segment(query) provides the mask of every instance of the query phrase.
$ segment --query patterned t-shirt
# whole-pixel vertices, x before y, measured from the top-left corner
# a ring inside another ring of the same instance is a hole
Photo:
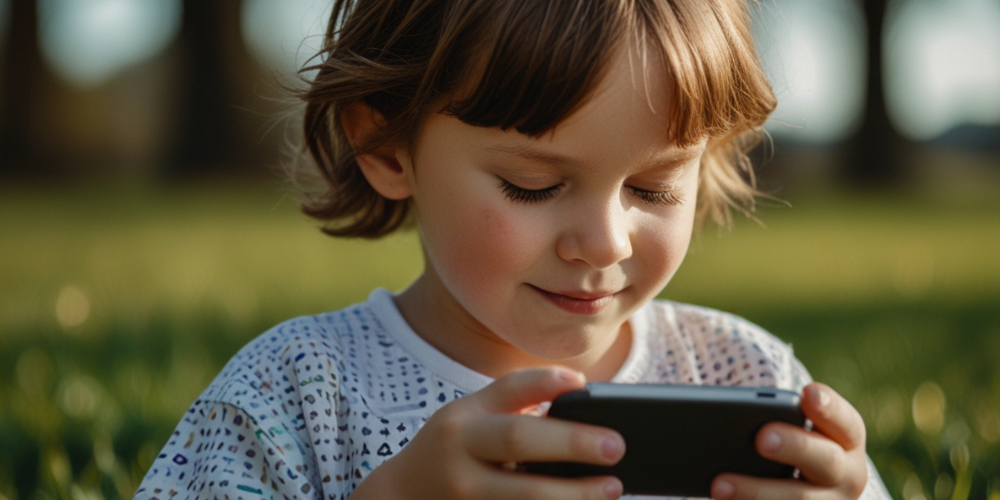
[[[307,499],[338,500],[346,498],[369,473],[404,447],[437,409],[454,400],[488,385],[493,380],[452,360],[417,336],[400,314],[389,291],[378,289],[363,303],[334,312],[292,319],[272,328],[240,350],[188,410],[137,490],[135,499],[168,500],[201,499],[254,500]],[[664,301],[651,301],[629,319],[633,337],[630,355],[612,381],[620,383],[652,383],[775,387],[800,391],[811,379],[788,345],[747,321],[715,310]],[[863,499],[890,499],[869,461],[869,482]]]

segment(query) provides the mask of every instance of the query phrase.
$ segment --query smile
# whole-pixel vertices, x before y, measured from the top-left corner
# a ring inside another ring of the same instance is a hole
[[[615,296],[616,292],[585,292],[579,291],[562,293],[558,293],[547,291],[532,285],[528,285],[551,303],[562,310],[572,314],[583,315],[593,315],[599,313],[611,303]]]

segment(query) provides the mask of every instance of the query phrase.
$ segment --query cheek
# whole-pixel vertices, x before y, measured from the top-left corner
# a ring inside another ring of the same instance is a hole
[[[643,265],[648,271],[647,278],[663,282],[657,285],[665,285],[681,265],[688,249],[693,229],[693,213],[691,217],[684,216],[665,223],[661,220],[657,221],[650,221],[650,225],[641,233],[645,235],[642,244]]]
[[[530,266],[527,237],[529,229],[515,217],[513,211],[481,203],[477,206],[468,205],[453,228],[452,243],[441,248],[441,265],[447,269],[438,268],[442,277],[465,294],[476,296],[497,294],[510,285],[510,280],[519,278],[520,274]]]

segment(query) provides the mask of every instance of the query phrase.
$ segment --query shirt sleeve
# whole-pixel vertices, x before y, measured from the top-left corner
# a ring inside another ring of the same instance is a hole
[[[314,482],[314,469],[293,430],[274,418],[265,419],[255,418],[242,409],[231,404],[208,400],[197,400],[192,405],[152,465],[134,496],[136,500],[224,499],[237,500],[312,499],[320,497],[320,490]]]

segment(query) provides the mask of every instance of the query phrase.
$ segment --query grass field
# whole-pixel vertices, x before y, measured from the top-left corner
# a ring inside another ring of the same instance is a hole
[[[186,408],[237,348],[269,326],[291,316],[335,309],[364,299],[374,286],[400,290],[420,272],[419,244],[412,232],[378,242],[336,241],[321,235],[276,188],[257,186],[144,187],[104,186],[76,188],[0,188],[0,500],[89,500],[128,497]],[[870,452],[894,497],[909,500],[1000,499],[1000,200],[951,200],[914,196],[880,197],[799,195],[791,200],[795,207],[762,209],[763,226],[740,220],[732,233],[707,228],[696,238],[686,263],[662,296],[732,311],[755,321],[791,343],[816,379],[825,381],[849,398],[867,419]]]

